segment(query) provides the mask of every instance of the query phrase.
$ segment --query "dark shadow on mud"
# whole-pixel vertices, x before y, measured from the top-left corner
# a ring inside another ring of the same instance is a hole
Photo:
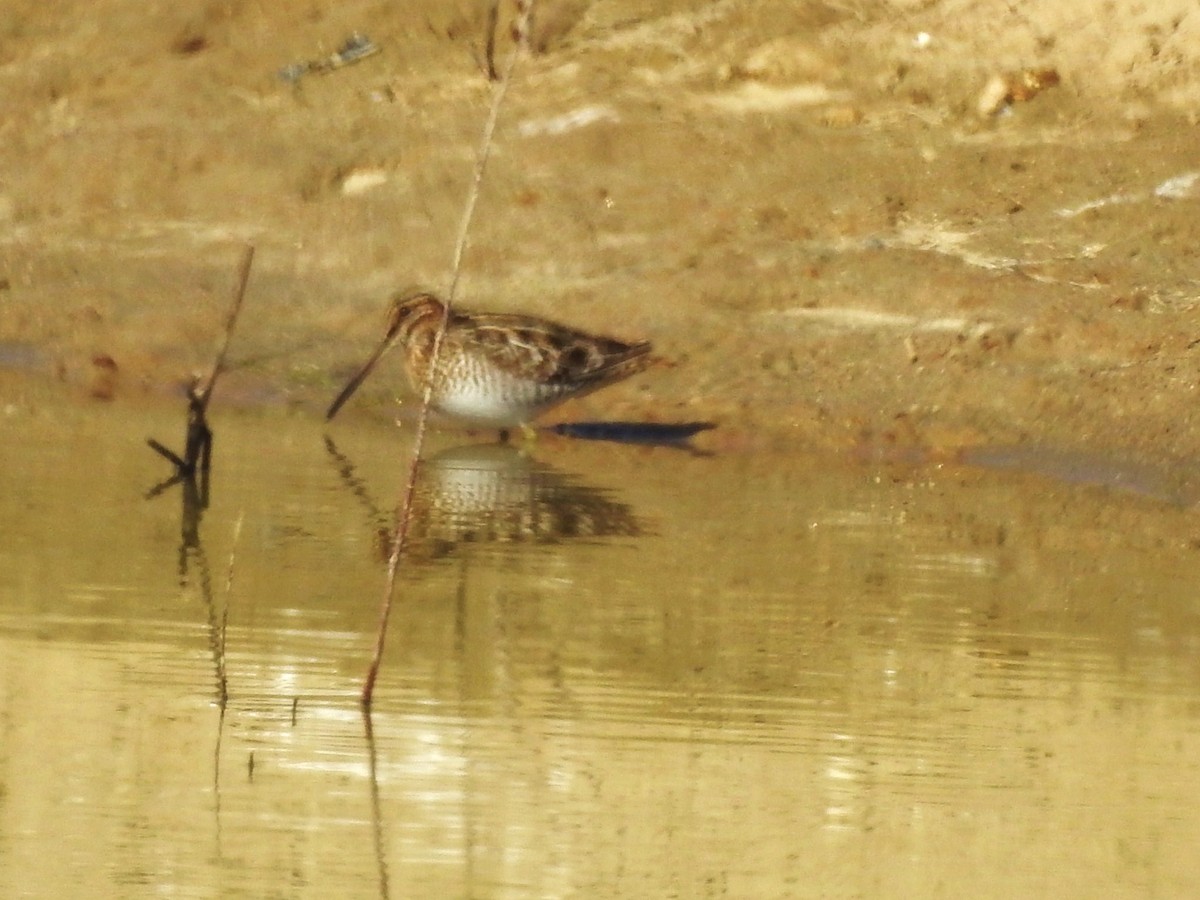
[[[641,445],[673,447],[700,455],[710,455],[693,447],[688,442],[697,434],[717,428],[716,424],[711,422],[665,423],[611,421],[607,422],[583,422],[563,423],[551,426],[546,429],[558,435],[584,440],[601,441]]]

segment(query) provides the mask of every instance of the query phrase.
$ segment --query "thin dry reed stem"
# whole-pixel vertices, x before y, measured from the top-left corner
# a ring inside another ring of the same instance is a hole
[[[246,245],[239,270],[238,281],[232,305],[226,318],[223,341],[206,384],[197,390],[197,394],[206,402],[220,373],[222,372],[234,329],[242,306],[255,251],[254,245]]]
[[[369,710],[385,646],[387,627],[393,602],[395,583],[401,555],[406,544],[411,518],[412,506],[431,404],[434,378],[441,347],[460,279],[463,258],[473,217],[493,143],[496,124],[519,56],[527,48],[529,24],[534,4],[533,0],[523,0],[517,4],[517,16],[513,30],[515,43],[493,92],[481,139],[480,149],[465,205],[452,257],[450,285],[426,374],[422,400],[407,479],[397,504],[391,551],[374,652],[361,695],[362,705]]]

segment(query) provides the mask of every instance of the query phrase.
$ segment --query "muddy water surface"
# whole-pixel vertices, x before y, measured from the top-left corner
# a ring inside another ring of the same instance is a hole
[[[367,724],[356,702],[375,629],[384,572],[381,543],[407,451],[405,434],[353,414],[326,433],[310,416],[235,412],[219,415],[211,500],[193,529],[180,529],[185,496],[177,487],[145,500],[164,466],[141,442],[149,434],[172,444],[181,427],[179,409],[78,403],[24,382],[6,385],[0,451],[0,892],[5,896],[1019,896],[1180,896],[1200,875],[1194,848],[1200,831],[1199,523],[1178,497],[1068,481],[1062,458],[1043,475],[1003,452],[983,461],[998,467],[901,467],[833,458],[727,456],[546,438],[524,455],[446,431],[431,446],[412,554],[402,574],[374,711]]]

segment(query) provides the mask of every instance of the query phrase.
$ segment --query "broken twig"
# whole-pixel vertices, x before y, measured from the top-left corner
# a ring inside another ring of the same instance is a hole
[[[184,479],[193,480],[198,471],[206,482],[210,466],[213,434],[207,423],[206,412],[216,381],[224,368],[230,342],[242,305],[254,254],[254,246],[246,246],[239,271],[239,277],[232,304],[225,321],[223,341],[207,379],[195,378],[187,390],[188,410],[184,455],[180,457],[160,442],[152,438],[147,438],[147,444],[175,466],[176,472],[171,478],[152,489],[147,496],[155,496],[170,486]],[[202,493],[207,496],[206,488]]]

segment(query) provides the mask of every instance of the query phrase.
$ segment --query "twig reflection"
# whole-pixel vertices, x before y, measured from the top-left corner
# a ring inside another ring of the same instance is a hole
[[[381,799],[378,778],[377,752],[371,710],[368,706],[362,708],[365,744],[367,752],[374,848],[377,866],[379,896],[384,900],[390,897],[389,876],[385,849],[386,845],[381,808]]]

